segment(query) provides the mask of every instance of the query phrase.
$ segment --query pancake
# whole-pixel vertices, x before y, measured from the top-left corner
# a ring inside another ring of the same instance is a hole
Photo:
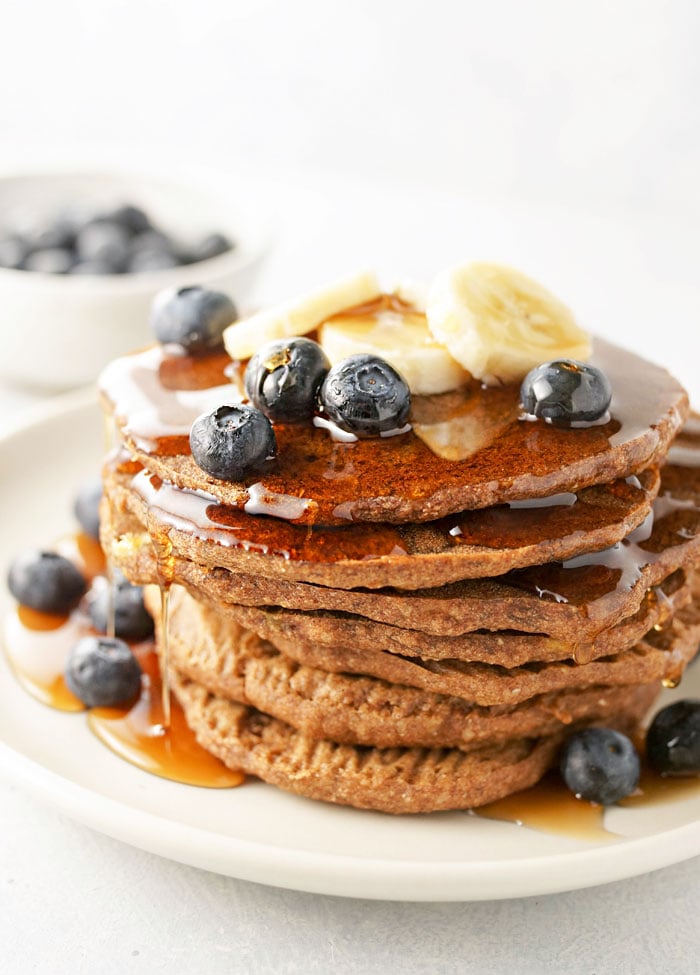
[[[233,619],[284,651],[295,645],[308,643],[339,648],[352,647],[362,651],[375,651],[379,648],[387,652],[433,660],[455,659],[468,662],[477,661],[511,667],[530,662],[572,659],[580,663],[615,653],[634,644],[655,626],[663,626],[675,612],[690,602],[693,595],[682,571],[672,575],[659,586],[649,590],[636,613],[597,635],[592,642],[582,642],[577,632],[572,632],[566,640],[541,634],[512,631],[477,631],[456,636],[441,636],[370,621],[359,616],[321,611],[305,613],[281,609],[219,603],[219,610],[231,615]],[[208,593],[198,590],[195,597],[208,602]]]
[[[700,630],[693,607],[680,611],[669,625],[667,644],[645,638],[628,650],[584,664],[577,664],[572,661],[527,664],[510,668],[495,665],[451,660],[429,661],[386,653],[380,650],[360,651],[354,648],[337,648],[303,645],[287,648],[286,655],[290,661],[331,674],[354,674],[367,675],[395,684],[402,684],[434,694],[450,695],[485,707],[503,705],[512,706],[540,695],[568,689],[650,683],[677,679],[686,664],[697,652]],[[207,651],[210,664],[215,663],[218,652],[232,651],[243,641],[258,658],[266,652],[262,641],[211,606],[191,598],[182,590],[174,588],[172,600],[172,632],[174,641],[181,646]],[[201,666],[196,678],[205,683]]]
[[[499,742],[517,738],[558,733],[573,722],[603,720],[611,713],[622,712],[641,695],[647,701],[649,684],[660,686],[655,680],[616,686],[603,684],[540,694],[522,705],[483,706],[463,698],[419,690],[410,686],[341,671],[335,672],[301,664],[230,620],[223,620],[210,608],[205,608],[177,587],[172,594],[169,645],[170,663],[180,674],[204,686],[209,692],[253,707],[282,720],[311,737],[386,747],[409,745],[458,747],[481,742]],[[686,619],[682,637],[676,628],[665,651],[678,667],[679,658],[695,654],[700,633],[700,622]],[[157,591],[149,596],[152,609],[160,603]],[[162,632],[158,626],[157,639],[162,646]]]
[[[226,355],[202,357],[169,356],[161,347],[111,363],[100,378],[100,386],[106,409],[115,417],[122,443],[149,472],[178,487],[207,492],[224,504],[260,513],[259,495],[265,495],[265,513],[325,525],[354,521],[398,523],[432,521],[453,513],[515,500],[538,498],[627,477],[660,462],[688,412],[687,393],[665,370],[602,340],[597,340],[592,362],[605,372],[614,390],[609,423],[575,430],[520,420],[519,385],[484,387],[476,383],[440,397],[413,398],[412,419],[419,429],[448,427],[461,445],[461,459],[439,457],[414,433],[347,444],[335,442],[326,431],[310,425],[276,425],[278,453],[274,472],[254,475],[239,483],[228,483],[205,474],[190,457],[188,437],[191,424],[201,412],[241,397],[224,372],[232,364]]]
[[[517,568],[565,559],[611,546],[624,538],[647,518],[659,487],[658,469],[644,471],[637,476],[540,500],[536,507],[520,507],[523,502],[461,513],[436,522],[407,525],[364,524],[330,527],[296,525],[269,517],[254,516],[216,503],[214,498],[176,488],[143,470],[133,474],[133,462],[115,459],[105,466],[105,490],[112,508],[112,521],[117,533],[147,530],[153,537],[167,537],[176,555],[203,565],[240,572],[341,588],[394,586],[398,588],[433,587],[463,579],[498,575]]]
[[[538,738],[526,738],[467,751],[461,748],[376,748],[316,739],[300,733],[288,724],[251,708],[212,694],[202,686],[173,673],[173,690],[199,743],[231,768],[253,774],[273,785],[310,798],[396,814],[418,813],[477,807],[533,785],[556,760],[564,736],[560,735]],[[657,691],[653,684],[625,713],[610,715],[605,724],[627,733],[635,730]]]

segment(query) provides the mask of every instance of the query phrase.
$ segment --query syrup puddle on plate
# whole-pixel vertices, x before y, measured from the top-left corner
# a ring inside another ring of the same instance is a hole
[[[88,713],[88,724],[97,738],[118,755],[136,766],[161,777],[187,784],[212,788],[228,788],[241,785],[245,777],[243,773],[229,769],[219,760],[201,747],[186,722],[184,712],[174,699],[170,702],[169,721],[166,727],[158,658],[151,644],[143,649],[135,651],[143,671],[141,696],[129,710],[114,708],[92,708]]]
[[[130,707],[87,709],[69,689],[63,676],[67,660],[73,646],[83,637],[96,634],[84,609],[80,607],[67,616],[42,613],[23,606],[17,606],[6,614],[4,622],[4,645],[7,659],[20,685],[35,699],[59,711],[70,712],[87,711],[87,725],[98,739],[117,755],[139,768],[166,779],[187,784],[212,788],[231,788],[242,784],[245,778],[243,773],[227,767],[198,744],[194,734],[187,725],[183,711],[175,699],[169,700],[170,712],[167,721],[158,659],[152,639],[130,645],[143,671],[141,695]],[[64,542],[62,548],[78,552],[81,542]]]
[[[608,842],[625,837],[605,828],[604,819],[607,807],[578,798],[566,788],[556,772],[550,772],[535,786],[471,811],[476,817],[512,823],[539,831],[589,842]],[[618,802],[616,806],[627,808],[650,807],[700,795],[700,777],[664,777],[643,765],[639,785],[634,794]]]

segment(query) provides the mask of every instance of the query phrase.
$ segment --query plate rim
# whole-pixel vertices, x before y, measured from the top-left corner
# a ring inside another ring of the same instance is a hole
[[[0,739],[0,766],[5,776],[18,781],[40,800],[86,826],[145,851],[199,868],[249,881],[311,893],[379,900],[427,902],[447,901],[462,902],[544,895],[585,888],[638,876],[700,855],[700,819],[654,834],[563,853],[498,860],[425,861],[406,859],[388,859],[286,848],[214,832],[138,808],[134,804],[97,793],[56,772]],[[92,385],[31,405],[0,431],[0,451],[17,437],[68,414],[98,407],[96,388]],[[221,851],[225,847],[225,863],[221,863]]]

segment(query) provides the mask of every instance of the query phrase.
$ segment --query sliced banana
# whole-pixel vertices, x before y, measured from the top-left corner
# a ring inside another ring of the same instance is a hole
[[[341,311],[370,301],[380,295],[380,286],[375,272],[366,270],[337,281],[292,300],[265,310],[231,325],[223,333],[225,347],[232,359],[246,359],[252,356],[258,348],[269,341],[308,334],[315,329],[325,320]]]
[[[539,284],[513,268],[493,264],[471,263],[450,268],[440,273],[431,286],[427,303],[427,319],[430,331],[437,341],[443,343],[455,359],[476,378],[490,384],[521,380],[531,368],[553,358],[587,359],[591,353],[591,339],[577,324],[568,308]]]
[[[418,311],[425,313],[428,293],[428,286],[425,282],[409,278],[397,281],[394,287],[390,288],[390,293],[397,297],[406,304],[410,305]]]
[[[383,358],[404,376],[412,393],[419,395],[437,394],[457,388],[468,379],[468,375],[443,346],[434,340],[429,331],[425,315],[416,309],[401,306],[397,301],[393,307],[381,308],[369,314],[341,314],[335,319],[323,324],[319,332],[319,341],[333,365],[346,357],[359,353],[369,353]]]

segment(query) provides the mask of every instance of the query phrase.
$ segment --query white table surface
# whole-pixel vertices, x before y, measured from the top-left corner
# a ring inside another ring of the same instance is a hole
[[[92,832],[43,806],[11,782],[0,781],[0,964],[3,975],[155,972],[185,973],[328,972],[380,972],[568,973],[586,975],[669,972],[678,975],[698,972],[700,871],[697,859],[632,880],[557,896],[471,904],[428,904],[357,901],[280,890],[218,876],[158,858]],[[674,369],[700,404],[699,286],[696,276],[699,231],[679,214],[550,209],[519,203],[491,203],[430,191],[317,181],[313,184],[257,187],[262,205],[277,212],[279,235],[258,290],[260,299],[281,297],[350,267],[373,262],[388,275],[430,273],[446,263],[472,256],[502,259],[532,272],[570,303],[587,326],[631,346]],[[43,394],[0,385],[0,433]]]

